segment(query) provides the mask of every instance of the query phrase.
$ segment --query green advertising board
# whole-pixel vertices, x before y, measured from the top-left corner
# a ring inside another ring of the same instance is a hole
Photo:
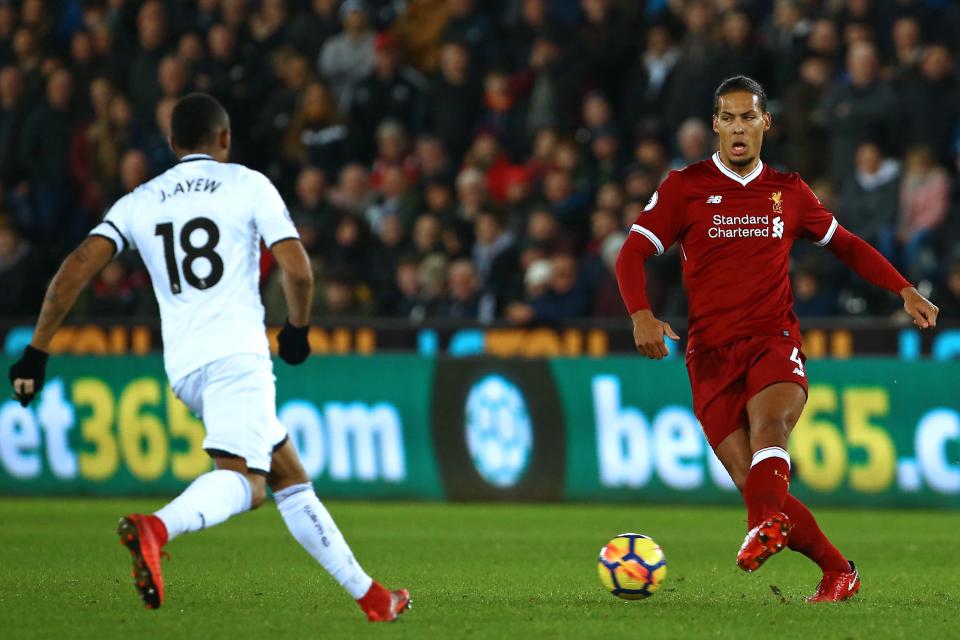
[[[28,409],[9,399],[0,406],[0,493],[173,494],[212,465],[202,446],[203,424],[174,396],[166,380],[160,356],[119,356],[115,357],[53,357],[44,391]],[[302,461],[321,495],[340,497],[442,498],[429,431],[428,409],[434,361],[412,357],[380,356],[374,361],[362,358],[313,358],[299,369],[276,363],[278,414],[301,454]],[[0,362],[5,372],[10,360]]]
[[[810,386],[807,406],[790,439],[790,452],[793,464],[791,491],[813,504],[960,507],[960,364],[865,359],[844,361],[811,360],[807,364]],[[685,367],[623,357],[599,360],[565,359],[551,361],[553,375],[559,387],[567,426],[567,468],[578,470],[566,476],[566,498],[576,500],[643,500],[663,502],[740,502],[731,480],[709,448],[693,413]]]
[[[277,362],[278,412],[320,494],[332,497],[476,500],[548,500],[739,504],[739,495],[705,441],[692,410],[686,368],[678,361],[653,362],[634,357],[533,360],[450,358],[434,359],[411,355],[315,357],[296,369]],[[171,393],[158,356],[53,357],[44,393],[27,409],[10,399],[0,404],[0,494],[174,494],[211,465],[202,447],[203,426]],[[811,504],[960,507],[960,363],[886,360],[809,361],[810,395],[806,410],[791,437],[792,490]],[[4,371],[12,361],[0,360]]]

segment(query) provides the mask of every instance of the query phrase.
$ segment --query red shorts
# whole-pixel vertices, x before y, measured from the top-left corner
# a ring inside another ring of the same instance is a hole
[[[688,372],[691,383],[694,411],[711,446],[715,449],[723,440],[737,429],[748,425],[746,404],[753,396],[766,387],[779,382],[793,382],[800,385],[806,394],[808,389],[805,366],[806,358],[799,343],[789,337],[757,336],[743,339],[698,354],[688,362]]]

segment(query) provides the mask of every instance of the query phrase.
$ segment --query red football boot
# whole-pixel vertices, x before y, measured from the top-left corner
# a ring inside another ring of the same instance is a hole
[[[400,614],[413,607],[409,593],[406,589],[394,590],[388,590],[374,580],[369,590],[358,602],[370,622],[391,622],[396,620]]]
[[[133,572],[134,584],[145,603],[147,608],[156,609],[162,605],[164,594],[164,587],[160,564],[162,549],[168,539],[166,527],[160,519],[153,515],[132,514],[121,518],[117,530],[121,544],[129,550],[133,559]]]
[[[839,602],[850,598],[860,590],[861,580],[858,571],[853,561],[849,561],[849,572],[825,572],[813,596],[807,598],[807,602]]]
[[[788,534],[791,526],[788,517],[782,512],[765,519],[758,525],[748,532],[737,556],[737,565],[746,572],[752,572],[759,568],[767,559],[778,553],[787,546]]]

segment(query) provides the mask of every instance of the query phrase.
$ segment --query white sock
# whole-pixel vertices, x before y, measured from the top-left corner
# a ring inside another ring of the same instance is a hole
[[[154,514],[165,523],[170,541],[179,534],[196,531],[222,523],[232,516],[250,510],[252,491],[247,477],[238,472],[229,470],[214,470],[198,477],[176,498]]]
[[[363,571],[329,513],[319,500],[309,482],[292,486],[274,493],[274,498],[281,514],[290,532],[300,545],[320,563],[354,599],[360,599],[366,594],[372,583],[372,578]]]

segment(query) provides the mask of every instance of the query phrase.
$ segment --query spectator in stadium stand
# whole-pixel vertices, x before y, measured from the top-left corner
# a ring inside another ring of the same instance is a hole
[[[783,96],[787,89],[797,79],[797,73],[804,51],[804,43],[809,35],[812,24],[799,0],[776,0],[772,14],[761,30],[761,37],[770,55],[768,82],[767,90],[773,95]]]
[[[195,83],[196,89],[211,93],[219,100],[231,115],[232,145],[232,154],[244,159],[248,156],[256,158],[256,150],[250,151],[248,147],[248,136],[255,123],[255,110],[250,108],[250,102],[258,93],[261,72],[258,59],[244,56],[241,44],[241,31],[233,29],[227,23],[217,23],[212,26],[207,35],[209,55],[202,63],[197,65]],[[242,11],[242,7],[230,11]]]
[[[376,202],[365,211],[365,218],[374,233],[378,233],[385,218],[396,217],[401,223],[405,227],[410,225],[421,208],[421,203],[417,190],[413,189],[408,180],[407,175],[403,168],[395,165],[386,168],[383,173],[382,181]]]
[[[471,75],[468,49],[464,44],[457,42],[447,42],[441,47],[440,72],[432,80],[429,98],[430,107],[426,125],[428,130],[439,137],[452,157],[461,158],[469,145],[481,106],[480,98],[482,89],[475,77]]]
[[[16,8],[11,1],[0,5],[0,66],[5,66],[13,62],[12,45],[12,41],[17,25],[17,15]]]
[[[615,273],[615,263],[620,250],[626,238],[626,234],[620,231],[607,235],[602,244],[599,255],[602,268],[591,288],[593,295],[591,315],[595,317],[620,318],[625,314],[626,308],[620,295]]]
[[[882,230],[893,226],[898,216],[898,210],[900,179],[900,167],[896,160],[885,156],[877,143],[867,141],[858,146],[855,158],[855,172],[843,182],[836,211],[838,221],[868,242],[874,245],[878,243]]]
[[[301,95],[312,77],[311,66],[307,58],[288,49],[281,49],[272,56],[274,73],[280,82],[269,94],[263,107],[256,116],[249,136],[255,148],[265,152],[255,165],[266,171],[269,176],[277,177],[281,173],[277,161],[282,154],[282,144],[285,134],[297,111]]]
[[[100,72],[104,62],[97,57],[92,36],[88,31],[78,31],[73,34],[70,44],[70,53],[69,68],[80,91],[89,86],[92,81]],[[83,115],[87,115],[86,111]]]
[[[528,64],[533,45],[538,36],[545,32],[550,26],[548,20],[546,0],[522,0],[514,3],[516,14],[515,21],[511,24],[505,45],[508,51],[508,64],[512,70],[522,69]]]
[[[131,192],[138,187],[148,181],[151,177],[148,157],[138,149],[127,149],[121,157],[119,168],[119,183],[117,191],[118,194],[116,199],[123,195]]]
[[[78,312],[93,318],[112,318],[135,317],[140,310],[140,291],[135,278],[129,272],[124,260],[113,260],[94,278],[78,303]]]
[[[628,23],[618,8],[612,5],[611,0],[580,0],[584,18],[580,24],[577,35],[576,48],[586,67],[588,76],[598,89],[617,104],[622,93],[624,80],[624,69],[634,57],[636,52],[635,39]]]
[[[431,255],[442,252],[442,243],[441,239],[442,227],[442,222],[437,216],[429,213],[422,213],[415,220],[411,236],[412,244],[412,251],[420,261]]]
[[[443,31],[443,39],[449,41],[457,41],[465,44],[469,49],[471,65],[474,65],[474,73],[481,73],[494,63],[499,63],[498,54],[503,55],[498,51],[494,38],[495,32],[494,27],[488,16],[478,9],[476,0],[447,0],[448,19]]]
[[[960,317],[960,259],[954,261],[948,266],[944,289],[938,297],[938,301],[943,303],[940,305],[941,311],[947,317],[955,318]]]
[[[900,80],[916,73],[918,69],[925,50],[922,40],[922,32],[919,22],[915,16],[905,15],[894,20],[892,31],[893,53],[893,76],[895,80]]]
[[[352,159],[353,152],[349,143],[349,129],[337,111],[334,97],[327,85],[317,79],[308,83],[302,92],[299,104],[291,122],[285,133],[283,143],[283,153],[288,172],[296,171],[300,166],[308,165],[320,168],[328,175],[337,175],[347,162]]]
[[[407,53],[407,58],[411,65],[424,74],[433,74],[439,68],[443,33],[448,20],[448,11],[447,0],[409,0],[404,11],[392,25],[390,33],[397,39],[398,46]]]
[[[620,173],[619,150],[619,138],[616,129],[611,125],[597,130],[592,136],[589,155],[590,163],[590,180],[594,188],[598,188],[610,183],[618,177]]]
[[[680,57],[675,67],[675,74],[670,85],[670,94],[665,104],[664,118],[666,126],[672,131],[681,123],[692,116],[706,120],[707,115],[698,105],[709,104],[712,98],[712,89],[716,84],[712,67],[717,55],[715,45],[711,39],[709,30],[714,17],[712,5],[704,0],[692,0],[683,5],[682,19],[685,30],[680,46]]]
[[[432,180],[425,183],[422,188],[424,195],[424,212],[433,214],[448,224],[456,221],[456,212],[452,187],[447,182],[439,180]]]
[[[481,291],[474,267],[470,260],[461,258],[452,262],[449,266],[447,277],[447,292],[438,302],[432,313],[432,317],[460,320],[475,321],[486,324],[492,321],[494,312],[494,302],[492,294]]]
[[[321,252],[333,243],[336,226],[340,214],[327,197],[327,175],[316,167],[308,166],[303,168],[297,176],[293,199],[289,201],[292,218],[298,228],[304,227],[310,229],[311,241],[300,237],[310,255]]]
[[[90,150],[86,155],[92,169],[87,173],[95,183],[95,191],[101,202],[92,210],[98,212],[113,203],[118,196],[116,192],[118,181],[119,163],[123,152],[133,144],[133,110],[129,100],[104,79],[96,81],[91,87],[91,99],[94,104],[95,120],[87,126],[84,134]]]
[[[414,255],[404,255],[398,259],[395,270],[392,274],[393,278],[393,285],[380,296],[378,303],[378,312],[386,317],[411,318],[420,304],[419,260]]]
[[[74,121],[71,108],[73,93],[72,77],[68,71],[61,69],[52,72],[47,83],[46,100],[31,111],[24,123],[18,151],[31,185],[31,209],[27,225],[32,237],[45,241],[65,240],[72,241],[81,230],[75,229],[76,224],[73,212],[75,191],[69,164],[71,139],[73,134]]]
[[[7,185],[13,184],[18,178],[20,158],[17,152],[18,138],[28,106],[21,101],[22,91],[22,78],[19,70],[14,65],[8,65],[0,69],[0,184]]]
[[[893,131],[897,105],[895,95],[888,83],[879,77],[879,58],[875,45],[860,42],[850,47],[846,61],[847,76],[835,82],[825,97],[823,105],[824,116],[829,138],[829,174],[835,182],[840,183],[852,174],[856,147],[867,138],[889,143],[895,142]]]
[[[407,133],[400,121],[393,119],[387,119],[380,122],[375,131],[376,155],[372,162],[371,183],[374,189],[382,189],[385,172],[389,169],[398,168],[404,173],[405,177],[410,184],[416,184],[418,176],[417,161],[410,153]]]
[[[906,155],[906,166],[900,186],[899,212],[895,226],[887,229],[882,233],[878,249],[913,280],[934,276],[935,266],[929,252],[934,250],[936,243],[935,233],[945,220],[948,212],[951,184],[949,175],[944,168],[936,163],[933,150],[929,147],[921,145],[909,148]]]
[[[432,182],[452,184],[454,180],[454,170],[441,140],[437,137],[429,134],[419,136],[416,142],[414,154],[417,165],[417,170],[421,185],[425,186]]]
[[[826,114],[820,108],[830,87],[831,77],[830,63],[825,58],[816,56],[805,59],[800,65],[798,78],[788,87],[784,96],[782,125],[786,136],[786,160],[788,165],[799,173],[806,181],[813,181],[825,175],[828,163],[827,122]]]
[[[289,17],[287,13],[286,0],[262,0],[258,10],[250,17],[249,24],[250,34],[260,56],[266,55],[284,43],[287,39],[285,26]]]
[[[505,228],[504,220],[500,215],[489,210],[478,213],[474,225],[474,241],[472,258],[480,288],[493,294],[499,306],[504,303],[508,294],[512,289],[518,271],[519,251],[514,234]]]
[[[457,205],[455,215],[458,222],[472,224],[477,215],[488,206],[488,187],[483,172],[473,167],[467,167],[457,176],[456,187]]]
[[[182,60],[175,55],[166,55],[161,60],[157,72],[157,84],[160,88],[161,94],[157,101],[164,99],[176,99],[185,94],[188,88],[189,76],[189,68]]]
[[[490,199],[496,206],[502,206],[506,199],[507,181],[513,167],[508,156],[501,147],[499,140],[493,132],[481,130],[474,139],[464,158],[464,166],[481,171],[484,177]]]
[[[376,194],[371,187],[369,173],[363,165],[356,163],[351,163],[344,167],[339,174],[337,187],[330,192],[330,201],[336,208],[345,213],[360,217],[375,200]]]
[[[0,316],[7,318],[22,318],[38,312],[43,298],[43,284],[46,278],[46,270],[33,250],[29,242],[8,222],[9,214],[0,215]]]
[[[523,124],[518,100],[508,74],[500,68],[487,71],[484,82],[483,108],[478,121],[478,128],[495,136],[500,145],[512,157],[519,157],[527,145],[523,129]]]
[[[167,28],[166,11],[163,3],[158,0],[148,0],[140,8],[137,14],[137,46],[129,66],[127,85],[137,121],[146,122],[152,117],[155,103],[161,97],[161,90],[156,81],[161,60],[164,56],[167,38]]]
[[[350,93],[354,86],[368,76],[374,68],[374,32],[369,28],[366,3],[362,0],[345,0],[340,6],[339,13],[343,26],[342,32],[328,39],[323,45],[318,63],[319,73],[331,84],[331,88],[341,107],[345,108],[349,105]]]
[[[15,57],[15,64],[21,72],[23,91],[23,100],[25,104],[33,105],[42,100],[45,88],[46,76],[41,72],[42,51],[37,43],[35,35],[28,29],[20,27],[14,32],[12,43],[12,50]]]
[[[572,129],[577,121],[579,110],[579,94],[582,88],[583,69],[581,60],[565,48],[564,34],[555,28],[538,36],[533,45],[527,67],[517,78],[517,86],[524,88],[525,102],[525,129],[527,137],[531,137],[543,128],[558,128],[566,131]]]
[[[350,94],[349,112],[352,125],[365,132],[374,131],[383,122],[389,119],[397,121],[409,132],[418,132],[423,128],[426,105],[423,98],[428,87],[425,78],[412,68],[401,64],[400,53],[392,36],[388,33],[381,33],[374,38],[374,67],[370,74],[361,80]],[[369,151],[365,151],[364,157],[369,157]]]
[[[288,23],[286,35],[286,41],[308,60],[318,60],[322,46],[330,38],[336,35],[340,29],[340,21],[337,14],[338,6],[338,0],[311,0]]]
[[[363,282],[357,282],[352,272],[336,270],[327,276],[319,311],[321,315],[334,318],[362,318],[370,315],[373,311],[373,303],[369,288]]]
[[[394,282],[394,277],[400,258],[408,251],[406,243],[406,231],[398,216],[387,216],[383,220],[372,243],[370,258],[370,284],[378,300],[382,298]]]
[[[713,152],[714,140],[709,130],[701,119],[691,118],[681,124],[676,135],[676,144],[677,152],[671,163],[671,170],[678,170],[708,157]]]
[[[421,286],[418,306],[413,310],[411,318],[418,322],[424,318],[434,316],[439,305],[445,294],[447,282],[446,282],[449,259],[441,253],[435,253],[426,257],[420,262],[418,275]]]
[[[662,125],[662,120],[666,107],[666,100],[670,93],[670,86],[675,74],[675,68],[680,57],[680,50],[674,43],[670,29],[664,24],[653,24],[648,30],[644,49],[633,64],[625,87],[621,121],[624,130],[629,136],[628,141],[632,143],[636,136],[642,132],[657,131]]]
[[[821,16],[813,21],[806,43],[807,56],[816,56],[824,59],[829,63],[831,68],[838,68],[843,62],[843,52],[836,22],[827,16]]]
[[[805,264],[799,265],[794,271],[792,282],[792,288],[794,296],[794,312],[799,317],[825,318],[838,315],[837,292],[826,285],[821,269],[817,260],[811,260]]]
[[[925,48],[917,72],[905,77],[898,95],[902,117],[898,125],[902,140],[912,145],[924,144],[932,148],[937,162],[948,164],[952,158],[952,143],[957,133],[960,120],[960,83],[957,79],[950,51],[943,44],[935,44]]]
[[[556,324],[566,320],[582,317],[588,313],[591,302],[590,297],[579,280],[578,265],[575,257],[566,253],[556,255],[550,259],[550,274],[549,285],[543,293],[531,297],[525,302],[512,303],[506,310],[507,319],[516,324]]]
[[[720,20],[720,41],[716,51],[711,71],[715,79],[723,79],[738,74],[743,74],[756,79],[764,85],[768,84],[768,65],[770,54],[753,33],[753,26],[747,14],[742,11],[733,10],[723,14]]]
[[[155,113],[154,129],[149,133],[138,143],[138,147],[146,154],[150,165],[150,176],[156,176],[174,165],[177,160],[170,147],[168,141],[171,133],[170,126],[173,108],[176,102],[176,98],[163,98],[156,104]]]

